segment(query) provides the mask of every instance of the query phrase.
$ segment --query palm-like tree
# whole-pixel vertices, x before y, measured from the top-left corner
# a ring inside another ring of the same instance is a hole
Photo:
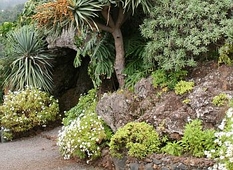
[[[25,86],[29,86],[36,87],[48,92],[52,90],[52,75],[51,70],[52,66],[49,62],[52,56],[45,52],[45,42],[39,32],[35,30],[33,26],[26,25],[17,30],[11,32],[8,36],[9,43],[11,47],[11,56],[15,59],[13,59],[11,72],[5,81],[5,85],[7,89],[12,90],[21,90],[25,88]]]
[[[149,12],[151,3],[152,0],[89,0],[58,0],[55,2],[53,2],[42,5],[37,13],[34,17],[39,21],[39,25],[46,26],[51,29],[62,27],[68,27],[74,24],[77,30],[84,28],[84,26],[88,26],[90,28],[94,31],[105,31],[111,33],[114,39],[115,49],[116,54],[115,57],[114,67],[115,71],[121,89],[124,85],[124,76],[123,72],[125,65],[125,55],[124,48],[123,37],[121,29],[122,25],[126,22],[129,16],[134,14],[137,8],[141,5],[144,12]],[[60,9],[58,4],[63,4],[69,4],[66,6],[60,6]]]

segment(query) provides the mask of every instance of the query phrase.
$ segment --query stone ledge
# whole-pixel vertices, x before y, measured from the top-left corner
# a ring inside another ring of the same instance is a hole
[[[146,158],[141,160],[134,158],[125,158],[121,160],[115,160],[114,162],[115,166],[115,170],[208,170],[208,168],[213,166],[215,162],[212,160],[205,158],[184,157],[172,156],[164,154],[154,154]]]

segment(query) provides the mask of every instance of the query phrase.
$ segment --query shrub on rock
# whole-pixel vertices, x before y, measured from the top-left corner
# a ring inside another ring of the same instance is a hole
[[[120,157],[128,155],[134,157],[139,158],[143,158],[150,154],[154,153],[159,151],[160,140],[158,134],[152,126],[144,122],[130,122],[123,127],[118,129],[111,139],[110,144],[110,152],[112,156],[116,157]]]

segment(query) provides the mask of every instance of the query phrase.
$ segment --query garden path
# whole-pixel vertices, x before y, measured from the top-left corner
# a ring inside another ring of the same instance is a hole
[[[91,166],[80,164],[73,160],[64,160],[62,156],[59,154],[59,150],[56,144],[56,140],[59,128],[61,127],[56,128],[48,131],[45,131],[35,136],[31,137],[24,138],[10,142],[0,143],[0,170],[100,170],[99,168],[95,168]]]

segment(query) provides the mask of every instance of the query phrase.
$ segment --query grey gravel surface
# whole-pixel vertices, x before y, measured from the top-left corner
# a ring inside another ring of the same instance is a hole
[[[99,168],[95,168],[87,165],[81,165],[73,160],[64,160],[62,156],[59,153],[58,145],[56,147],[56,138],[60,127],[59,127],[52,130],[43,132],[33,137],[23,138],[19,140],[4,143],[0,143],[0,170],[100,170]]]

